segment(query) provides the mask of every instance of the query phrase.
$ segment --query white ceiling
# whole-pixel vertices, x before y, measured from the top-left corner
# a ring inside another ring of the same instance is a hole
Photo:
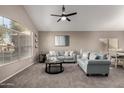
[[[57,22],[58,18],[56,17],[50,16],[50,14],[61,14],[61,5],[28,5],[24,6],[24,7],[31,18],[35,25],[39,32],[40,31],[124,31],[124,6],[116,6],[98,5],[66,5],[66,13],[77,12],[77,15],[76,15],[69,17],[71,20],[71,22],[65,21],[63,21]]]

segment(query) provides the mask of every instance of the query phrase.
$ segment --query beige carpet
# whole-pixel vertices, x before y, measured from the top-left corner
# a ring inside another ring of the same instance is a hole
[[[78,88],[76,87],[83,88],[97,88],[120,87],[124,87],[124,69],[122,68],[120,68],[116,69],[111,67],[110,69],[110,73],[108,77],[102,76],[89,76],[88,78],[77,64],[63,64],[64,68],[64,72],[63,72],[59,74],[47,74],[45,71],[45,64],[38,63],[36,64],[35,64],[18,74],[13,77],[5,82],[3,82],[0,86],[1,87],[11,87],[28,88],[61,88]]]

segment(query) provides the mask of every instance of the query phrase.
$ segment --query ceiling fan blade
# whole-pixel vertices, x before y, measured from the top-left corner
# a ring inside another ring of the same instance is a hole
[[[60,18],[56,21],[58,22],[62,19]]]
[[[63,4],[62,8],[62,12],[65,12],[65,8]]]
[[[62,15],[51,14],[51,16],[62,17]]]
[[[70,16],[75,15],[78,13],[76,12],[68,14],[64,15],[66,16]]]
[[[68,18],[65,18],[69,21],[72,21]]]

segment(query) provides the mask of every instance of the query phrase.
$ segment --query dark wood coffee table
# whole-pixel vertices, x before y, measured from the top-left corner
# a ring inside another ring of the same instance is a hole
[[[56,74],[60,73],[64,71],[64,67],[62,65],[63,61],[58,60],[54,61],[47,60],[45,63],[46,63],[46,66],[45,71],[50,74]]]

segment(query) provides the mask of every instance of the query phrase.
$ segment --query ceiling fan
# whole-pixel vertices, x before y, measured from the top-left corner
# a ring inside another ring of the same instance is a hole
[[[66,20],[70,22],[71,20],[67,17],[75,15],[78,13],[76,12],[66,14],[65,12],[65,8],[63,4],[62,9],[62,14],[61,15],[51,14],[51,16],[61,17],[56,21],[59,22],[60,20],[65,21]]]

